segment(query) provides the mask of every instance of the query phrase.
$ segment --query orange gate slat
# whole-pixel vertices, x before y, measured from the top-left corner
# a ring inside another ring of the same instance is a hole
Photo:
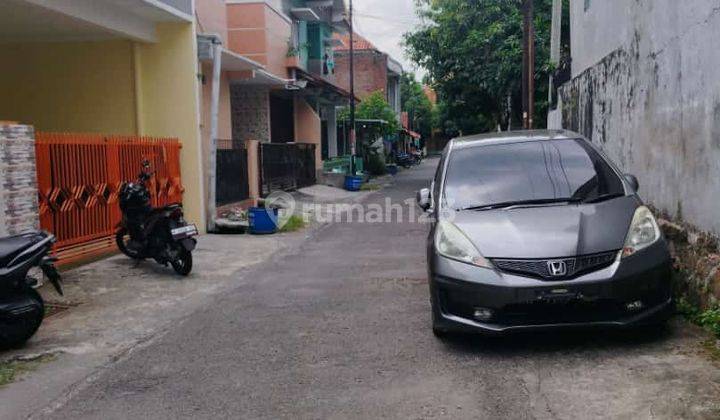
[[[106,136],[95,134],[37,132],[36,137],[36,159],[40,223],[42,228],[55,234],[58,240],[55,249],[61,264],[71,263],[114,250],[113,234],[121,216],[118,200],[118,194],[124,183],[135,180],[140,169],[142,159],[149,159],[155,175],[149,187],[152,205],[159,206],[181,202],[183,189],[180,174],[180,141],[175,138],[158,138],[131,136]]]

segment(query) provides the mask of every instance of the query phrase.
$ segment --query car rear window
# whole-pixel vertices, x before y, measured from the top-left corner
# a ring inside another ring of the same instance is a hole
[[[607,162],[584,140],[562,139],[481,146],[451,151],[445,182],[444,199],[451,208],[462,209],[504,203],[534,200],[583,199],[593,199],[608,195],[620,195],[624,193],[623,183]]]

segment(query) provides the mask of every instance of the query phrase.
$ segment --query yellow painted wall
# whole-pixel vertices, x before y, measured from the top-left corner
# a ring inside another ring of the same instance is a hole
[[[184,202],[187,220],[197,224],[203,232],[206,224],[202,148],[200,132],[199,107],[198,65],[196,48],[195,30],[192,24],[163,23],[157,26],[157,42],[152,44],[136,44],[136,68],[138,100],[138,124],[142,135],[179,137],[182,142],[181,162],[182,180],[185,187]]]
[[[135,43],[125,40],[86,42],[0,44],[0,120],[14,120],[33,125],[39,130],[104,133],[109,134],[136,134],[165,137],[178,137],[182,142],[181,162],[182,180],[185,187],[184,202],[188,219],[197,224],[202,231],[205,227],[203,167],[200,127],[198,67],[194,26],[190,23],[181,24],[166,23],[157,25],[157,43]]]
[[[0,44],[0,116],[0,120],[14,120],[33,125],[39,130],[131,134],[136,134],[136,126],[132,42],[119,40],[117,41],[7,44]]]

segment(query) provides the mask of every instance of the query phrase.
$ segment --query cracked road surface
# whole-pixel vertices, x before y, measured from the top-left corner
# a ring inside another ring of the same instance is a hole
[[[237,287],[151,341],[140,346],[75,389],[38,416],[54,418],[246,418],[250,419],[311,418],[712,418],[720,418],[720,372],[698,345],[706,337],[678,320],[667,331],[639,333],[579,332],[528,334],[496,339],[462,336],[439,342],[431,333],[424,255],[426,225],[406,223],[335,223],[317,232],[299,249],[238,275]],[[367,203],[382,203],[390,196],[396,204],[413,197],[415,190],[428,184],[438,160],[431,160],[398,176],[392,186],[371,196]]]

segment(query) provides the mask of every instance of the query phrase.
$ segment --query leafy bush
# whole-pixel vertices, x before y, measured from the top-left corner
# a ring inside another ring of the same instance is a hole
[[[367,158],[367,161],[365,167],[370,174],[374,176],[380,176],[386,174],[385,158],[382,154],[376,153],[370,153]]]
[[[716,337],[720,338],[720,308],[716,308],[707,310],[699,314],[698,319],[698,323],[712,332],[716,335]]]
[[[280,232],[294,232],[304,228],[307,225],[303,217],[299,215],[292,215],[287,218],[287,220],[284,225],[281,227]]]
[[[381,189],[382,187],[381,185],[372,183],[366,183],[361,186],[361,191],[376,191]]]
[[[677,303],[677,311],[690,321],[712,332],[717,338],[720,338],[720,306],[702,311],[690,303],[685,298],[680,298]]]

